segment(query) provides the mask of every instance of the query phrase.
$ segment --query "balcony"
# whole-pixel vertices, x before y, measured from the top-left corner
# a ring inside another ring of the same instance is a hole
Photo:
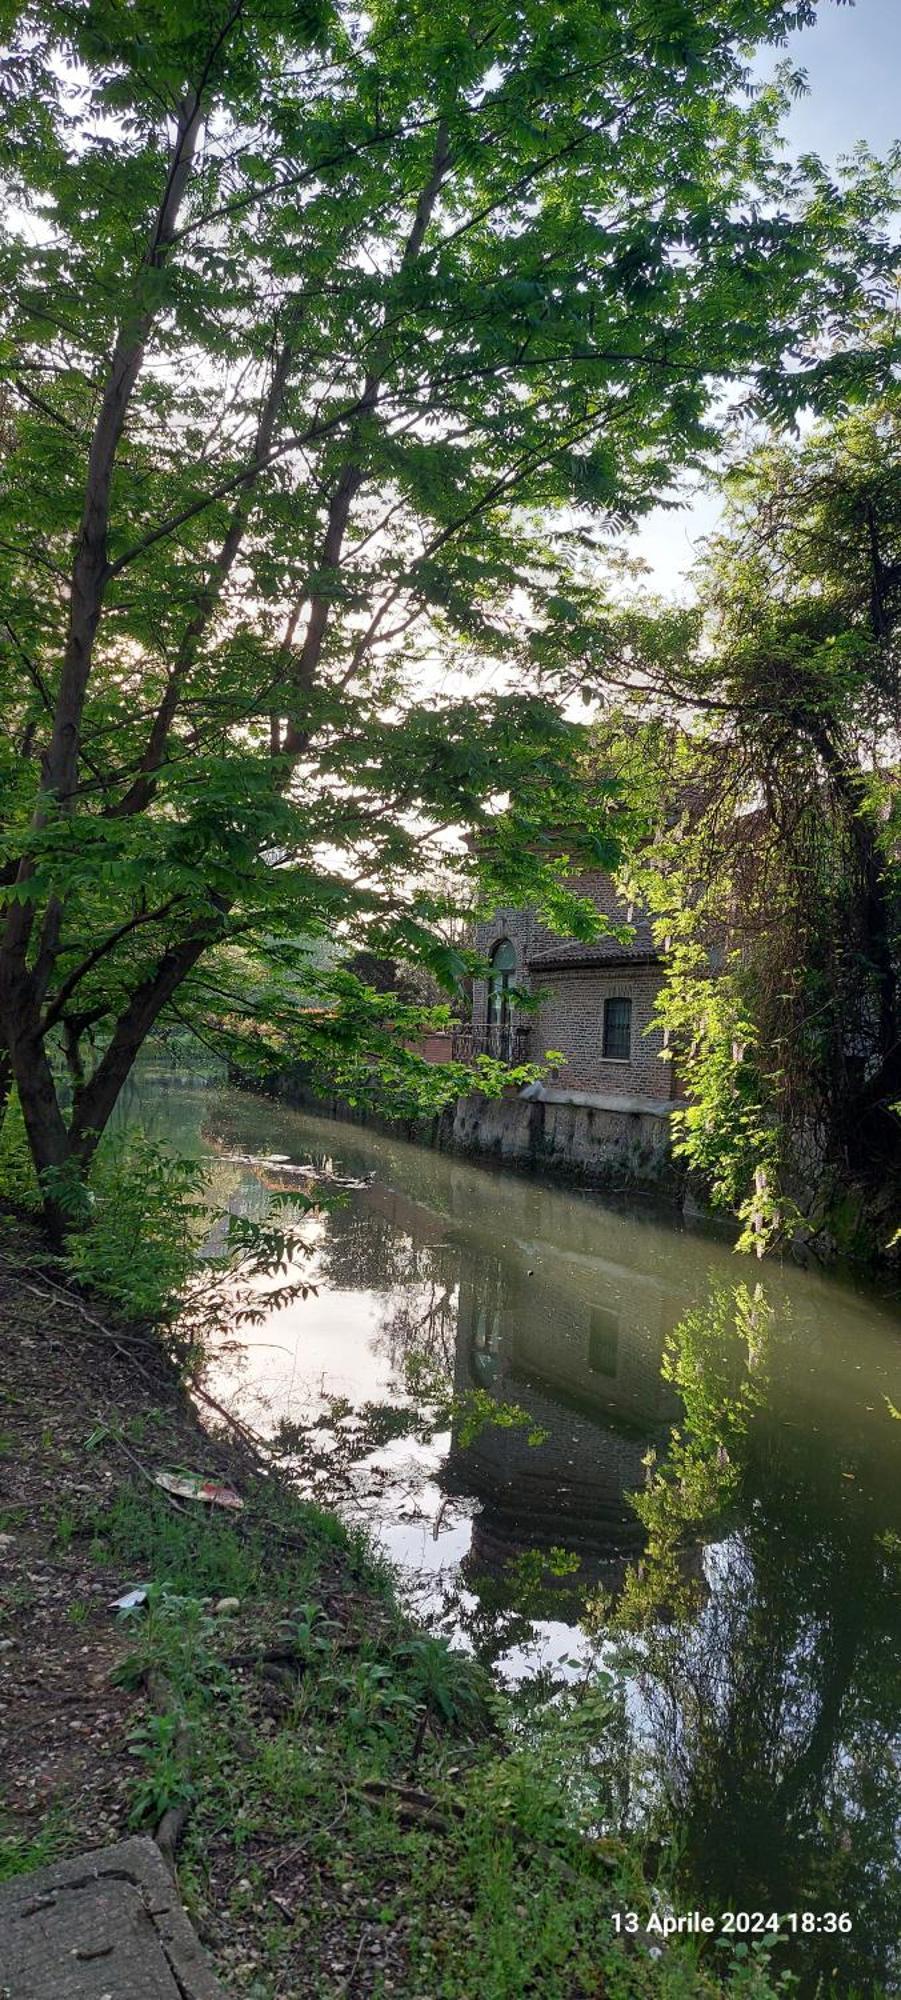
[[[509,1022],[495,1023],[468,1023],[453,1028],[452,1053],[454,1061],[471,1063],[480,1056],[485,1055],[512,1067],[528,1061],[529,1027]]]

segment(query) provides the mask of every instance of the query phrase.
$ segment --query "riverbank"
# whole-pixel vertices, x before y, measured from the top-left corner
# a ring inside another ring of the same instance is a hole
[[[48,1265],[38,1234],[4,1218],[0,1240],[0,1362],[3,1386],[0,1546],[4,1582],[0,1661],[5,1780],[0,1861],[8,1875],[139,1831],[153,1832],[177,1870],[180,1893],[227,1991],[256,2000],[338,1995],[563,2000],[597,1996],[769,1993],[764,1974],[738,1961],[725,1981],[698,1968],[691,1939],[658,1958],[613,1936],[613,1911],[654,1906],[638,1848],[623,1841],[589,1841],[567,1817],[550,1758],[505,1739],[498,1698],[468,1661],[418,1632],[400,1610],[386,1569],[334,1516],[299,1500],[245,1440],[205,1427],[151,1332],[119,1324],[101,1302],[66,1289]],[[160,1468],[200,1471],[234,1488],[245,1501],[240,1514],[167,1498],[153,1483]],[[149,1607],[124,1616],[109,1607],[135,1585],[150,1585]]]

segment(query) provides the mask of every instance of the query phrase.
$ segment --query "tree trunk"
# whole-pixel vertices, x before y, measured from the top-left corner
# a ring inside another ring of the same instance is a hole
[[[146,1038],[165,1006],[202,955],[215,940],[216,933],[207,932],[184,940],[168,951],[134,993],[116,1025],[107,1049],[88,1081],[80,1091],[73,1114],[70,1138],[71,1153],[83,1170],[89,1165],[123,1087]]]
[[[47,1054],[37,1005],[31,991],[12,995],[12,1007],[7,1019],[9,1069],[16,1085],[33,1162],[40,1183],[45,1174],[67,1168],[72,1158],[70,1138],[59,1104],[55,1084]],[[65,1208],[59,1192],[44,1189],[44,1217],[52,1238],[57,1244],[61,1242],[66,1222]]]
[[[0,1043],[0,1129],[5,1117],[13,1082],[12,1067],[8,1049]]]

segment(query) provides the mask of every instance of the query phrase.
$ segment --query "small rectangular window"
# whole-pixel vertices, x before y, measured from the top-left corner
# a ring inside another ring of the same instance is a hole
[[[623,997],[607,998],[604,1003],[603,1024],[603,1057],[610,1060],[629,1060],[631,1051],[631,1018],[632,1006],[631,999]]]

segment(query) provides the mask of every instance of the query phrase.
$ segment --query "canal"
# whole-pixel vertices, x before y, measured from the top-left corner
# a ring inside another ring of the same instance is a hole
[[[564,1682],[602,1667],[623,1690],[615,1730],[623,1824],[642,1816],[684,1888],[686,1907],[812,1913],[815,1924],[791,1956],[807,1993],[898,1991],[901,1638],[901,1322],[895,1302],[823,1277],[736,1257],[723,1239],[664,1218],[638,1200],[622,1207],[233,1092],[136,1085],[128,1112],[153,1136],[207,1160],[216,1200],[236,1213],[262,1218],[272,1194],[320,1188],[328,1206],[302,1222],[304,1297],[293,1296],[212,1354],[208,1379],[216,1395],[286,1450],[299,1483],[369,1530],[399,1570],[403,1591],[432,1627],[472,1649],[508,1684]]]

